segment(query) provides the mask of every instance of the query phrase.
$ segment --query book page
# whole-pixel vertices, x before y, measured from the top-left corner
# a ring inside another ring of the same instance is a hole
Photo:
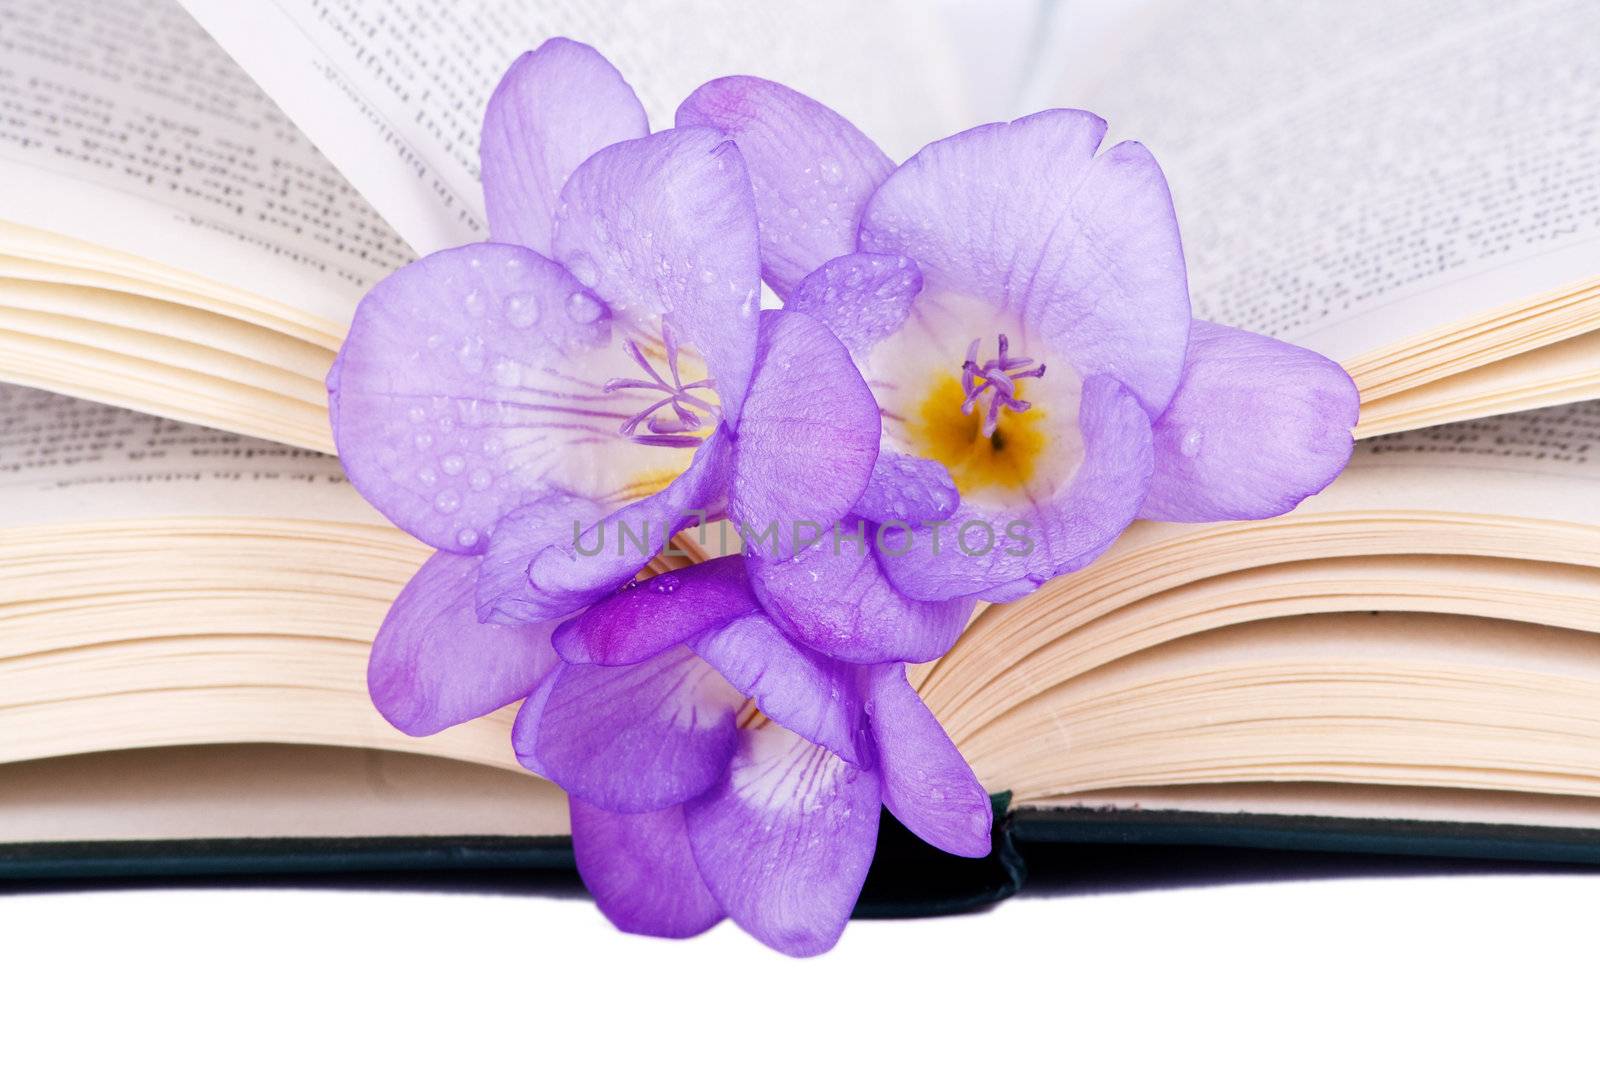
[[[1578,828],[1600,830],[1600,798],[1525,793],[1306,782],[1255,782],[1106,790],[1080,793],[1040,801],[1039,810],[1070,812],[1120,810],[1183,813],[1201,812],[1225,815],[1279,815],[1373,819],[1388,824],[1402,820],[1440,821],[1494,825]]]
[[[1462,524],[1469,533],[1510,523],[1525,533],[1523,553],[1543,558],[1573,550],[1574,537],[1588,546],[1600,524],[1600,400],[1576,403],[1379,436],[1358,442],[1348,468],[1328,488],[1306,500],[1280,522],[1289,526],[1324,516],[1350,515],[1364,521],[1378,514],[1389,518],[1424,517],[1429,523]],[[1148,524],[1154,537],[1184,537],[1182,524]],[[1447,535],[1438,526],[1423,534],[1425,546]]]
[[[1085,1],[1064,7],[1050,50],[1074,59],[1046,72],[1028,93],[1027,107],[1082,106],[1107,117],[1114,136],[1148,143],[1168,174],[1182,224],[1196,315],[1290,339],[1349,363],[1359,355],[1600,277],[1600,8],[1588,0],[1409,0],[1354,4],[1333,0],[1273,4],[1244,0],[1123,6],[1114,30],[1101,25],[1107,4]]]
[[[942,6],[890,0],[865,4],[842,0],[789,3],[782,0],[614,0],[602,4],[575,0],[468,0],[459,3],[377,0],[183,0],[191,12],[284,109],[419,253],[486,239],[476,151],[485,104],[501,76],[516,56],[559,34],[596,46],[622,71],[644,103],[654,130],[670,127],[678,101],[711,77],[740,73],[778,79],[839,109],[897,158],[969,122],[962,72],[971,68],[941,26]],[[1002,65],[988,74],[1009,81],[1021,73]]]
[[[461,836],[499,835],[518,837],[569,834],[565,794],[552,784],[533,775],[411,753],[295,744],[209,744],[98,752],[8,764],[0,781],[0,842],[154,840],[263,837],[274,838]]]
[[[365,288],[412,257],[409,248],[211,38],[172,0],[0,0],[0,219],[58,233],[158,262],[344,324]]]
[[[1600,481],[1600,402],[1590,401],[1375,437],[1358,443],[1351,467],[1372,470],[1403,466],[1438,472],[1453,470],[1505,471]],[[1593,495],[1593,487],[1580,490]]]
[[[119,519],[233,515],[387,524],[345,480],[339,461],[331,456],[32,389],[0,384],[0,529],[30,525]]]

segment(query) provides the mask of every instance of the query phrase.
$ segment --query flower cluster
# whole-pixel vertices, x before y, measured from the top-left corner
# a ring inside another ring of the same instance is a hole
[[[882,806],[930,844],[965,857],[989,851],[992,809],[984,789],[907,680],[905,666],[948,651],[978,600],[1010,601],[1094,559],[1136,517],[1198,522],[1278,515],[1330,482],[1348,460],[1358,398],[1348,376],[1324,357],[1271,339],[1191,319],[1183,255],[1164,175],[1141,145],[1101,146],[1105,123],[1084,111],[1050,111],[938,140],[898,166],[838,114],[782,85],[743,76],[706,83],[679,106],[675,128],[654,133],[625,79],[592,48],[556,38],[515,62],[488,103],[480,163],[492,240],[423,257],[379,283],[362,302],[328,382],[333,432],[351,482],[395,523],[437,550],[396,600],[373,646],[368,684],[378,710],[407,733],[430,734],[521,699],[512,740],[519,761],[567,790],[578,869],[607,916],[625,931],[687,937],[725,918],[791,955],[825,951],[840,935],[870,866]],[[641,579],[677,533],[722,518],[743,536],[739,552]],[[762,309],[763,280],[784,306]]]

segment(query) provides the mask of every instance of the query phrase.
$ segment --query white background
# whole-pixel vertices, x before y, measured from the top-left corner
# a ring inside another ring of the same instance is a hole
[[[0,1063],[672,1064],[1047,1063],[1591,1063],[1600,1057],[1600,876],[1503,874],[1488,876],[1343,879],[1013,899],[985,914],[937,920],[854,922],[833,954],[800,962],[773,955],[727,924],[692,942],[661,942],[614,933],[586,900],[498,894],[288,889],[104,889],[11,895],[4,902],[0,994]]]

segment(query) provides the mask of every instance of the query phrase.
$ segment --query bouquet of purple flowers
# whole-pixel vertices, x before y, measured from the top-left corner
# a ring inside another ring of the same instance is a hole
[[[673,129],[653,133],[628,82],[591,47],[555,38],[513,63],[487,106],[480,164],[493,241],[438,252],[393,273],[365,297],[327,383],[335,440],[352,483],[392,521],[436,550],[393,604],[372,649],[368,682],[375,705],[399,730],[427,735],[522,700],[511,740],[520,762],[568,792],[577,866],[605,914],[623,930],[683,938],[729,917],[764,943],[795,956],[825,951],[839,938],[868,872],[883,806],[930,845],[966,857],[990,850],[990,797],[906,677],[906,666],[947,652],[979,601],[1012,601],[1093,560],[1136,518],[1202,523],[1276,516],[1331,482],[1349,458],[1359,397],[1336,363],[1275,339],[1192,319],[1182,247],[1165,177],[1148,151],[1132,141],[1102,149],[1103,119],[1063,109],[955,133],[897,165],[835,111],[779,84],[742,76],[709,81],[680,104]],[[678,534],[720,520],[737,532],[740,550],[648,577]],[[763,309],[763,281],[783,306]]]

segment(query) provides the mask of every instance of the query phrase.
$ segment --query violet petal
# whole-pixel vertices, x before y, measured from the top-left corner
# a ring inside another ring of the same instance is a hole
[[[531,584],[527,573],[533,558],[552,546],[571,546],[580,533],[604,516],[603,505],[587,498],[556,491],[518,508],[499,520],[491,534],[478,576],[476,601],[479,618],[486,622],[535,622],[563,618],[586,605],[596,595],[588,591],[548,595]]]
[[[617,667],[562,663],[552,684],[540,687],[519,719],[512,740],[520,760],[525,752],[533,757],[524,764],[551,779],[572,795],[612,811],[640,813],[676,804],[704,791],[723,775],[735,744],[736,712],[744,698],[687,647],[680,646],[642,663]]]
[[[585,397],[556,397],[543,383],[567,375],[610,338],[610,321],[596,303],[597,317],[580,323],[565,312],[569,299],[592,299],[562,267],[525,248],[481,243],[435,253],[390,274],[363,298],[328,382],[334,439],[348,476],[359,492],[398,526],[432,546],[462,553],[481,553],[497,520],[517,507],[560,487],[577,443],[597,433],[614,434],[616,424],[595,381]],[[625,480],[629,468],[620,460],[606,475]]]
[[[933,846],[957,855],[972,857],[986,856],[991,849],[992,807],[988,795],[943,728],[906,680],[904,666],[899,664],[863,668],[862,675],[872,733],[877,747],[884,803],[902,824]]]
[[[899,167],[875,192],[862,214],[860,250],[907,255],[922,269],[925,292],[964,293],[1019,319],[1033,351],[1070,362],[1081,379],[1108,373],[1130,388],[1153,418],[1167,407],[1181,376],[1190,315],[1186,273],[1177,224],[1164,176],[1146,148],[1128,141],[1096,154],[1105,132],[1104,120],[1083,111],[1056,110],[971,129],[929,145]]]
[[[580,874],[603,914],[624,932],[671,938],[692,937],[717,924],[725,915],[701,878],[690,847],[682,806],[635,814],[618,814],[573,798],[569,799],[574,856]]]
[[[874,544],[878,528],[861,521],[857,530],[842,530],[849,538],[830,535],[787,561],[750,560],[751,585],[771,619],[793,638],[830,657],[852,663],[922,662],[938,658],[955,643],[972,611],[973,599],[963,597],[937,603],[912,600],[893,586],[883,573]]]
[[[664,328],[704,363],[715,382],[724,420],[736,426],[755,360],[760,276],[755,206],[743,161],[734,145],[710,129],[670,130],[603,148],[577,168],[560,193],[554,242],[556,256],[581,281],[589,284],[628,328],[648,337],[661,337]]]
[[[949,518],[959,505],[960,498],[949,471],[936,461],[903,454],[885,442],[881,448],[867,487],[853,509],[856,514],[877,523],[894,522],[915,525]]]
[[[699,870],[713,896],[735,922],[765,944],[793,956],[810,956],[827,950],[840,938],[865,880],[875,848],[880,806],[877,775],[853,767],[786,730],[769,728],[740,730],[740,744],[723,782],[685,806],[688,834]]]
[[[889,158],[847,120],[821,104],[782,85],[754,77],[736,76],[717,79],[700,86],[679,107],[675,121],[679,127],[708,126],[733,139],[746,159],[760,217],[762,265],[767,282],[782,298],[807,274],[831,258],[855,250],[856,231],[863,203],[894,167]]]
[[[1191,330],[1188,363],[1175,398],[1154,427],[1156,469],[1140,516],[1168,521],[1201,522],[1266,518],[1289,511],[1304,498],[1325,488],[1348,462],[1353,446],[1351,431],[1359,416],[1359,393],[1341,366],[1314,352],[1269,337],[1197,320]]]
[[[690,467],[662,490],[619,510],[573,537],[554,544],[533,558],[527,574],[537,596],[551,603],[591,603],[623,586],[660,552],[674,533],[699,523],[722,507],[732,452],[726,427],[720,429],[694,452]]]
[[[744,560],[730,555],[659,575],[618,591],[557,628],[552,641],[558,654],[568,662],[616,665],[637,663],[760,608],[748,585]]]
[[[922,286],[922,275],[914,262],[904,256],[854,252],[826,262],[803,278],[785,302],[785,308],[817,317],[844,344],[858,365],[864,366],[875,343],[902,327]]]
[[[373,643],[368,668],[368,687],[374,705],[394,727],[414,736],[426,735],[486,714],[527,695],[559,661],[549,643],[554,625],[502,625],[479,623],[475,609],[475,588],[479,559],[436,551],[409,581],[390,608]]]
[[[867,485],[877,458],[881,430],[877,404],[843,346],[816,320],[795,312],[771,311],[762,313],[760,354],[737,440],[730,510],[749,551],[777,559],[793,555],[797,541],[827,530],[849,513]]]
[[[691,646],[741,693],[753,700],[766,716],[809,741],[824,746],[850,762],[861,766],[871,760],[870,750],[865,744],[861,700],[850,670],[790,641],[762,614],[747,615],[695,639]]]
[[[522,245],[550,256],[555,207],[560,191],[575,168],[595,152],[610,144],[647,135],[648,122],[644,109],[620,73],[592,47],[557,36],[514,60],[491,96],[486,109],[480,142],[480,172],[489,226],[493,241]]]

